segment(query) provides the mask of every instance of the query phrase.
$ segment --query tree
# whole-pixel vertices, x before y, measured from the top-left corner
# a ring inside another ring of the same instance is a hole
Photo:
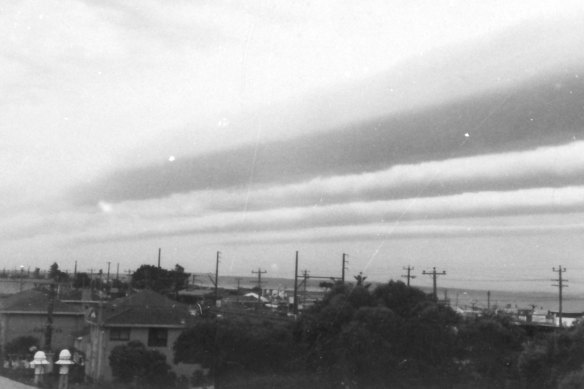
[[[315,375],[319,375],[334,386],[344,386],[351,383],[359,387],[383,387],[384,382],[423,384],[440,382],[440,380],[453,380],[457,372],[456,357],[459,352],[456,328],[461,319],[450,308],[439,305],[424,293],[406,286],[401,282],[390,282],[370,292],[368,285],[364,284],[365,278],[360,276],[355,286],[337,283],[319,304],[302,315],[299,325],[299,335],[308,348],[307,363],[313,370]],[[426,380],[420,383],[420,377]]]
[[[264,372],[277,373],[288,370],[296,354],[296,350],[293,340],[292,323],[276,323],[259,319],[252,320],[243,318],[217,319],[207,319],[198,320],[194,326],[184,331],[177,339],[174,345],[174,362],[199,363],[206,367],[210,367],[215,375],[221,375],[231,371],[243,371],[260,373]]]
[[[468,374],[484,384],[499,387],[504,387],[507,381],[519,381],[517,366],[517,359],[522,349],[526,336],[523,329],[513,323],[510,317],[504,314],[496,314],[492,312],[479,317],[466,320],[461,324],[459,335],[463,352],[461,357],[468,362],[465,366]]]
[[[59,266],[55,261],[50,267],[48,275],[48,278],[58,283],[66,282],[69,281],[69,275],[59,269]]]
[[[120,293],[122,293],[128,290],[129,286],[127,282],[124,282],[118,279],[113,279],[112,282],[112,286],[113,288],[117,288]]]
[[[184,268],[177,264],[173,270],[169,270],[150,265],[141,265],[132,275],[132,286],[139,289],[149,288],[159,293],[165,294],[176,293],[180,290],[186,288],[190,275],[184,272]]]
[[[321,281],[318,286],[324,289],[330,289],[334,286],[334,282],[328,281]]]
[[[175,379],[174,375],[170,371],[170,367],[166,362],[166,356],[158,351],[149,349],[145,345],[139,341],[134,340],[124,345],[120,345],[113,348],[109,357],[109,361],[114,378],[120,382],[127,383],[137,380],[136,384],[141,387],[154,388],[166,388],[172,385]]]
[[[357,276],[354,276],[355,279],[357,283],[356,282],[356,286],[361,286],[367,288],[368,288],[372,285],[370,284],[365,284],[365,280],[368,278],[365,276],[364,277],[361,271]]]
[[[584,367],[577,371],[571,372],[566,375],[560,382],[558,388],[561,389],[584,389]]]
[[[350,381],[357,382],[366,387],[394,381],[397,374],[400,361],[400,354],[395,352],[400,342],[398,338],[403,322],[394,312],[385,307],[361,307],[355,313],[352,320],[344,326],[334,344],[337,351],[337,358],[342,362],[334,365],[333,371],[338,370],[335,374],[344,377],[344,381]]]
[[[392,281],[378,286],[372,293],[373,298],[375,299],[377,304],[385,306],[391,309],[400,316],[408,318],[415,315],[420,306],[428,303],[432,300],[421,290],[411,287],[400,281]]]
[[[90,287],[91,283],[91,280],[88,274],[84,272],[79,272],[74,276],[73,283],[73,287],[76,288],[83,288]]]
[[[575,326],[570,328],[559,329],[555,332],[531,341],[525,346],[519,357],[518,364],[521,377],[525,384],[532,388],[555,388],[561,380],[569,376],[573,378],[584,364],[584,323],[580,323]]]
[[[21,357],[32,355],[34,349],[38,349],[40,342],[36,337],[30,336],[19,336],[6,343],[4,350],[7,355],[15,355]]]

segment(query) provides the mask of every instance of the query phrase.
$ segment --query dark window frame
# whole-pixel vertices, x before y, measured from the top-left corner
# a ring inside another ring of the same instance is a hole
[[[168,328],[149,328],[148,335],[148,347],[166,347],[168,343]]]
[[[112,341],[128,341],[130,340],[131,328],[127,327],[111,327],[109,333],[109,340]]]

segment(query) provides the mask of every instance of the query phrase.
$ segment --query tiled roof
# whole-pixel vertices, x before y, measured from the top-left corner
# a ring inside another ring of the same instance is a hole
[[[144,290],[127,297],[115,300],[104,306],[103,311],[104,318],[102,323],[107,326],[184,326],[191,322],[194,316],[189,311],[188,306],[172,300],[150,290]]]
[[[27,291],[20,292],[0,300],[0,312],[24,312],[35,313],[42,312],[44,313],[48,311],[49,298],[47,294],[36,290],[25,290]],[[79,308],[63,303],[55,298],[53,312],[55,314],[82,314],[82,312]]]

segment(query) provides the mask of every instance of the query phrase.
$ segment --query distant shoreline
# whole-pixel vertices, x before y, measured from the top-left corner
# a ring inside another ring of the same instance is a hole
[[[550,291],[515,291],[491,289],[490,303],[491,307],[506,308],[529,308],[533,305],[538,309],[548,311],[557,311],[559,306],[557,293],[550,286]],[[487,294],[488,290],[438,287],[438,299],[449,299],[451,306],[469,307],[474,306],[485,309],[489,304]],[[239,281],[240,288],[249,289],[257,286],[257,277],[219,276],[219,286],[228,289],[236,289]],[[293,290],[295,279],[263,277],[262,282],[262,289],[289,291]],[[584,297],[576,293],[569,293],[565,291],[563,299],[563,312],[584,312]],[[19,280],[6,279],[8,280],[0,280],[0,295],[6,295],[18,292],[21,285]],[[307,291],[321,291],[320,283],[328,280],[319,280],[309,279],[307,283]],[[204,288],[213,288],[210,280],[200,277],[194,286]],[[425,286],[411,285],[428,293],[432,292],[431,287]],[[24,280],[23,284],[24,290],[32,287],[33,280]],[[299,277],[300,291],[304,288],[302,283],[303,279]],[[382,283],[372,282],[373,287]],[[352,278],[346,282],[353,282]]]
[[[558,293],[550,286],[550,291],[515,291],[491,289],[490,305],[505,309],[509,304],[511,308],[529,308],[533,305],[538,309],[549,311],[558,311]],[[451,305],[455,307],[458,294],[458,306],[462,307],[474,305],[481,308],[487,308],[488,302],[487,294],[488,290],[484,289],[475,289],[438,287],[438,299],[444,299],[446,293]],[[220,286],[229,289],[237,289],[237,278],[241,288],[252,288],[257,285],[255,277],[219,276]],[[584,298],[578,294],[564,291],[563,300],[563,312],[584,312]],[[292,290],[294,285],[294,279],[282,278],[266,278],[262,278],[262,289],[278,290],[276,289]],[[308,290],[321,289],[319,285],[323,280],[312,280],[308,279]],[[428,293],[432,292],[431,287],[425,286],[411,285]],[[203,287],[210,287],[213,285],[207,280],[203,280],[196,286]],[[373,287],[384,283],[372,282]],[[355,281],[348,278],[347,282]],[[303,280],[299,276],[299,283]]]

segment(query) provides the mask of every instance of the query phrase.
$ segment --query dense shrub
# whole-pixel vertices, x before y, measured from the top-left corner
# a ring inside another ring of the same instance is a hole
[[[34,352],[39,346],[40,342],[36,337],[30,336],[19,336],[7,342],[4,348],[5,353],[6,357],[11,356],[18,358],[23,358],[32,359]]]
[[[519,367],[521,376],[526,385],[532,388],[556,388],[561,380],[575,377],[584,364],[584,324],[580,323],[574,327],[567,329],[559,329],[555,332],[539,338],[527,343],[519,358]]]
[[[460,319],[452,310],[438,304],[429,296],[400,282],[390,282],[370,292],[367,285],[336,285],[322,302],[304,314],[299,324],[302,339],[308,350],[307,367],[332,387],[351,385],[359,387],[385,387],[390,381],[394,386],[420,380],[420,372],[424,372],[424,378],[433,383],[446,379],[452,381],[456,379],[457,367],[454,360],[458,352],[456,329]]]
[[[134,382],[141,387],[150,388],[166,388],[172,386],[175,380],[174,376],[170,371],[170,367],[166,362],[166,356],[158,351],[146,348],[146,346],[139,341],[131,341],[125,345],[116,346],[112,351],[109,357],[109,362],[112,369],[112,374],[117,381],[125,383]]]
[[[201,320],[192,327],[181,334],[175,343],[174,348],[175,362],[200,363],[204,366],[212,368],[215,374],[222,373],[232,370],[243,370],[251,372],[283,372],[289,367],[294,355],[294,346],[292,335],[291,323],[282,323],[265,320],[244,318],[220,319],[205,318]]]

